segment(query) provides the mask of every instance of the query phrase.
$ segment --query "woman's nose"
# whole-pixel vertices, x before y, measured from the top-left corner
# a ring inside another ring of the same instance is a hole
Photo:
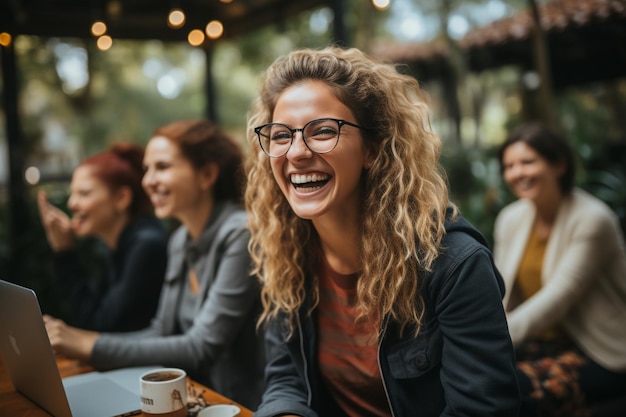
[[[67,202],[67,206],[71,211],[75,211],[78,205],[78,200],[76,196],[72,194],[70,194],[70,195]]]
[[[146,170],[143,176],[142,181],[142,186],[145,188],[149,187],[150,185],[154,183],[154,173],[150,170]]]
[[[290,148],[287,153],[287,158],[295,160],[303,158],[309,158],[314,154],[307,146],[304,140],[302,132],[295,132],[292,141]]]

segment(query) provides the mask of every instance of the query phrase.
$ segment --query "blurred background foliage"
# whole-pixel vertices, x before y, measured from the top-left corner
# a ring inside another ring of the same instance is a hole
[[[324,8],[306,12],[280,26],[271,26],[235,39],[216,42],[209,59],[205,50],[187,45],[149,41],[114,40],[113,47],[105,52],[97,49],[92,40],[43,38],[20,36],[15,41],[19,79],[19,100],[26,154],[26,167],[34,167],[39,175],[27,191],[29,229],[19,231],[18,240],[10,241],[7,183],[7,148],[4,124],[0,125],[0,277],[19,281],[37,290],[44,311],[63,316],[63,308],[54,285],[51,253],[40,225],[34,197],[38,189],[45,188],[55,204],[65,208],[71,173],[77,162],[117,141],[132,141],[145,145],[155,127],[180,118],[206,117],[207,111],[207,61],[211,64],[217,121],[244,143],[247,110],[257,93],[260,74],[277,57],[299,47],[322,47],[332,42],[332,11]],[[435,79],[421,82],[431,99],[433,127],[443,139],[442,163],[448,174],[452,198],[462,211],[490,240],[495,214],[513,198],[501,181],[496,152],[508,129],[522,120],[523,84],[519,68],[505,67],[476,74],[460,71],[457,89],[460,111],[460,126],[455,127],[442,84]],[[626,152],[625,111],[626,81],[622,79],[572,87],[556,93],[554,110],[559,124],[575,146],[579,157],[579,184],[607,202],[617,212],[626,230]],[[443,39],[452,43],[470,29],[512,14],[527,6],[526,0],[420,1],[392,0],[390,9],[378,10],[362,0],[346,0],[346,25],[351,45],[367,50],[374,44],[419,40],[427,43]],[[86,239],[80,249],[85,251],[85,263],[94,275],[98,275],[98,243]],[[420,16],[419,22],[406,18],[415,14]]]

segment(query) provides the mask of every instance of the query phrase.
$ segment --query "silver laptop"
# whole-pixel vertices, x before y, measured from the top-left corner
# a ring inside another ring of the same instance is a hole
[[[93,372],[61,379],[45,327],[35,291],[0,279],[0,349],[5,365],[14,386],[18,391],[55,417],[106,417],[127,416],[140,413],[140,391],[139,376],[143,373],[159,366],[128,368],[104,372]]]

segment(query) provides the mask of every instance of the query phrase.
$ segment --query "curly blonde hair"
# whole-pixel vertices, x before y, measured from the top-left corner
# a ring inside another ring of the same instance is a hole
[[[357,306],[360,317],[389,317],[399,323],[401,329],[414,324],[415,334],[419,331],[423,314],[423,304],[420,294],[420,277],[430,269],[439,252],[443,234],[446,208],[450,205],[446,177],[439,164],[441,140],[431,129],[428,105],[416,79],[398,72],[394,66],[369,57],[359,50],[328,47],[321,50],[306,49],[295,51],[275,61],[266,72],[259,97],[254,101],[248,120],[247,134],[251,150],[245,164],[248,181],[245,197],[246,206],[249,211],[251,238],[249,245],[256,273],[263,283],[262,293],[263,311],[261,322],[282,314],[286,316],[288,329],[293,333],[297,311],[303,304],[307,291],[311,291],[315,306],[319,300],[317,277],[321,253],[316,232],[311,221],[296,217],[273,177],[269,159],[260,149],[254,127],[270,122],[279,96],[290,86],[312,80],[323,81],[329,85],[339,100],[351,110],[358,124],[364,128],[362,136],[373,157],[370,168],[363,172],[360,257],[362,264],[357,286]]]

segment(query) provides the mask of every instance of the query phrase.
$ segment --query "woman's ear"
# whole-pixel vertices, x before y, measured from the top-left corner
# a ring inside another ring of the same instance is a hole
[[[133,194],[129,186],[122,186],[115,191],[114,197],[114,201],[115,207],[118,212],[123,212],[127,210],[130,206],[133,198]]]
[[[553,165],[557,178],[562,178],[565,173],[567,169],[567,164],[565,160],[559,160],[561,161],[557,162]]]
[[[201,188],[207,190],[213,186],[217,180],[219,173],[219,166],[214,163],[210,163],[205,166],[200,170],[199,175],[199,182]]]

